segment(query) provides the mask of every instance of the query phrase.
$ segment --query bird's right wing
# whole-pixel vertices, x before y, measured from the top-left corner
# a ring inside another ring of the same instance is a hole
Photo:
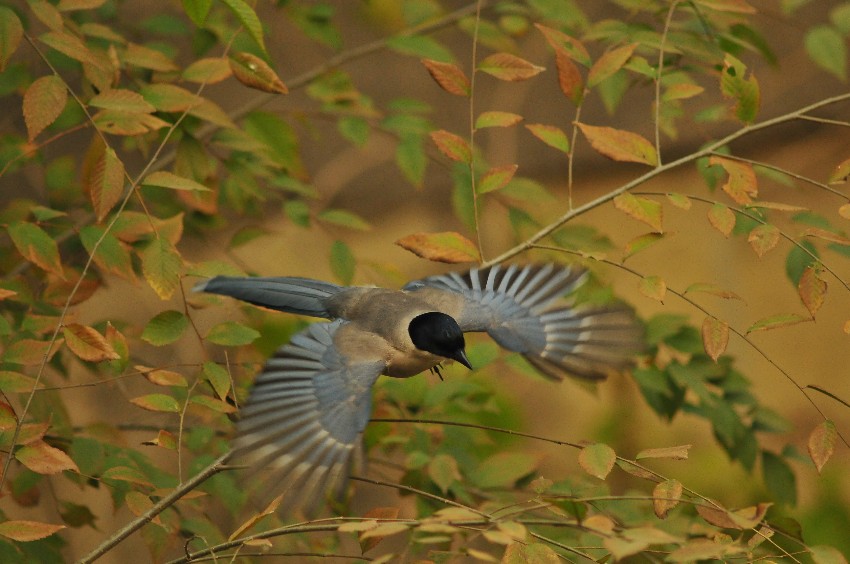
[[[444,300],[435,290],[457,294],[463,297],[458,311],[452,313],[464,331],[485,331],[504,348],[523,354],[528,361],[546,375],[554,379],[561,379],[566,375],[598,380],[629,365],[634,355],[642,349],[643,330],[632,311],[622,306],[598,308],[579,308],[569,304],[558,306],[555,301],[578,288],[585,280],[586,272],[582,267],[549,264],[507,267],[499,265],[460,273],[453,272],[412,282],[403,288],[437,305]]]
[[[338,351],[334,343],[336,332],[347,323],[337,321],[330,323],[315,323],[294,337],[266,362],[241,413],[233,445],[235,463],[249,466],[250,470],[264,473],[265,497],[269,499],[284,493],[283,504],[285,511],[304,506],[309,512],[321,502],[328,489],[333,489],[337,495],[341,494],[345,485],[352,453],[359,447],[360,436],[370,418],[372,386],[387,364],[382,360],[351,362]]]

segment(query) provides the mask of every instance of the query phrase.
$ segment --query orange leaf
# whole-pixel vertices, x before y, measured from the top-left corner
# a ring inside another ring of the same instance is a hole
[[[247,52],[239,52],[228,59],[229,64],[234,76],[243,84],[254,89],[269,93],[282,94],[288,94],[288,88],[271,67],[261,58]]]
[[[450,263],[460,263],[473,262],[481,259],[475,244],[456,232],[441,232],[439,233],[414,233],[394,242],[403,248],[412,252],[418,256],[432,261]]]
[[[631,57],[638,44],[633,43],[611,50],[603,55],[594,63],[589,72],[587,81],[589,87],[593,87],[620,70],[623,66]]]
[[[815,465],[819,474],[833,453],[837,435],[836,428],[834,422],[830,420],[825,420],[816,427],[809,436],[807,445],[809,454]]]
[[[818,270],[812,266],[808,266],[804,271],[798,284],[798,294],[811,315],[814,319],[816,313],[823,304],[827,288],[826,282],[821,278]]]
[[[58,76],[48,75],[35,80],[25,91],[23,101],[23,113],[28,133],[28,139],[31,141],[56,120],[64,109],[67,99],[67,92],[64,82]]]
[[[712,206],[708,212],[708,217],[710,224],[727,237],[731,234],[736,222],[736,217],[734,212],[724,205],[717,203]]]
[[[94,329],[90,327],[74,323],[66,325],[63,329],[66,344],[71,351],[82,360],[93,362],[101,362],[107,360],[116,360],[120,358],[116,352],[101,334]]]
[[[124,166],[112,147],[105,146],[102,142],[92,149],[99,153],[91,167],[85,167],[83,174],[83,187],[89,195],[98,222],[102,221],[113,207],[117,204],[123,194],[124,178]]]
[[[772,225],[768,224],[764,224],[756,227],[751,231],[748,237],[748,241],[759,257],[760,258],[777,245],[780,235],[779,229]]]
[[[56,525],[26,520],[13,520],[0,523],[0,535],[15,541],[22,542],[29,542],[45,538],[52,535],[66,526],[62,525]]]
[[[478,70],[485,72],[501,80],[510,81],[519,81],[528,79],[542,72],[546,68],[535,65],[524,59],[508,53],[497,53],[487,57],[479,63]]]
[[[812,227],[804,230],[803,235],[821,239],[842,245],[850,245],[850,239],[826,230]]]
[[[572,59],[582,65],[587,67],[591,65],[591,58],[588,51],[579,40],[560,31],[535,22],[535,27],[543,34],[546,40],[553,49],[557,52],[561,51],[565,53]]]
[[[658,165],[656,149],[650,142],[640,135],[632,132],[606,127],[593,126],[581,123],[577,125],[595,150],[601,154],[616,161],[625,162],[634,162],[654,166]]]
[[[79,469],[74,461],[63,451],[49,445],[43,441],[39,441],[22,447],[15,452],[15,458],[32,471],[41,474],[56,474],[66,470],[70,470],[79,473]]]
[[[727,322],[708,316],[704,321],[702,327],[702,337],[704,348],[707,353],[716,363],[720,355],[724,353],[728,344],[729,336],[729,327]]]
[[[584,93],[584,83],[580,71],[569,55],[563,50],[556,49],[556,66],[558,77],[559,86],[561,90],[574,104],[579,105],[583,99]]]
[[[615,197],[613,201],[616,208],[630,216],[650,226],[658,233],[663,233],[663,228],[662,221],[663,217],[663,213],[661,204],[644,197],[638,197],[626,192]]]
[[[454,64],[436,61],[431,59],[424,58],[420,61],[426,68],[431,76],[438,84],[442,88],[449,93],[460,96],[470,96],[470,82],[462,70]]]
[[[722,188],[738,205],[748,205],[752,203],[752,198],[756,197],[758,192],[757,179],[753,168],[750,163],[742,162],[727,158],[714,155],[709,158],[709,165],[719,165],[727,172],[728,176],[727,180]]]
[[[470,163],[472,156],[470,148],[464,139],[457,135],[444,130],[438,130],[430,133],[431,138],[443,154],[452,160],[465,163]]]

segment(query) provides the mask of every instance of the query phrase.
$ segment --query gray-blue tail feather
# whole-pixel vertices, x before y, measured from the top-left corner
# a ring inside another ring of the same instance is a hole
[[[324,318],[332,318],[327,310],[326,299],[345,288],[331,283],[300,277],[239,277],[217,276],[196,285],[192,291],[226,295],[259,306],[286,312]]]

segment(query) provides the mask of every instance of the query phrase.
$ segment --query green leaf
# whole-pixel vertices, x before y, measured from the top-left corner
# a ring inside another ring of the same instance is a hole
[[[416,187],[421,187],[423,182],[427,163],[427,158],[423,146],[423,142],[421,137],[417,135],[406,135],[401,138],[396,148],[395,159],[398,167],[408,181]]]
[[[438,130],[430,133],[430,137],[437,147],[445,156],[454,161],[465,163],[471,162],[472,156],[472,152],[468,143],[461,137],[445,130]]]
[[[569,139],[564,131],[555,126],[536,123],[534,124],[526,124],[525,127],[537,138],[542,141],[547,145],[556,149],[564,153],[569,153],[570,145]]]
[[[520,122],[523,118],[522,116],[514,113],[498,111],[485,111],[480,114],[476,120],[475,125],[475,129],[481,129],[493,127],[508,127]]]
[[[474,482],[480,487],[485,489],[498,488],[512,489],[517,481],[535,471],[539,463],[539,457],[525,452],[500,452],[483,461],[473,476]]]
[[[353,281],[356,264],[356,260],[349,246],[344,242],[337,240],[332,244],[330,252],[330,263],[331,269],[335,276],[344,284],[348,285]]]
[[[249,344],[260,337],[260,333],[254,329],[246,326],[234,321],[226,321],[215,326],[210,330],[206,336],[207,340],[213,343],[224,346],[237,346]]]
[[[317,219],[324,222],[361,231],[367,231],[372,228],[369,223],[355,213],[341,209],[327,209],[318,214]]]
[[[610,472],[616,460],[616,455],[613,449],[607,445],[602,443],[596,443],[583,448],[579,454],[579,465],[589,474],[600,479],[604,480]]]
[[[791,313],[789,314],[778,314],[761,319],[747,328],[746,333],[749,333],[757,331],[770,330],[785,327],[807,321],[811,321],[811,318],[796,314]]]
[[[243,0],[221,0],[228,6],[258,45],[265,53],[266,50],[263,37],[263,30],[262,25],[256,13],[250,5]]]
[[[519,166],[513,164],[500,167],[496,167],[491,169],[481,177],[477,186],[477,190],[479,194],[483,194],[501,189],[510,182]]]
[[[343,116],[338,119],[337,126],[340,133],[357,147],[363,147],[368,140],[371,129],[368,121],[362,117],[358,116]]]
[[[762,468],[764,480],[768,490],[774,497],[778,503],[786,504],[791,506],[796,505],[797,500],[796,479],[793,472],[787,463],[785,459],[768,451],[762,451]]]
[[[163,235],[153,239],[140,253],[144,277],[160,298],[166,300],[170,298],[179,285],[182,266],[182,259],[173,245]]]
[[[123,244],[111,233],[106,233],[104,227],[93,225],[89,225],[80,229],[79,237],[86,250],[90,255],[94,252],[94,261],[97,266],[107,272],[121,276],[127,279],[135,281],[136,277],[130,252],[127,247]],[[100,241],[95,253],[95,245]]]
[[[156,393],[134,398],[129,401],[143,409],[150,411],[176,413],[180,412],[180,407],[177,401],[172,397],[165,394]]]
[[[721,74],[721,91],[727,97],[735,100],[735,116],[744,123],[752,123],[756,118],[760,104],[760,87],[755,77],[750,73],[750,77],[746,77],[747,67],[739,60],[727,52],[724,61],[724,68]]]
[[[441,490],[444,495],[453,483],[461,478],[460,473],[458,469],[457,462],[454,458],[446,454],[438,454],[432,458],[428,466],[428,474],[431,479]]]
[[[188,319],[183,313],[175,310],[166,310],[153,317],[143,329],[141,337],[144,341],[156,346],[161,346],[169,344],[179,339],[188,326]]]
[[[397,35],[388,39],[385,44],[392,50],[404,55],[407,55],[430,59],[443,62],[450,62],[454,60],[452,52],[432,37],[427,35],[416,34],[414,35]]]
[[[8,225],[7,230],[17,250],[24,258],[46,271],[64,278],[64,273],[57,244],[45,231],[35,224],[17,221]]]
[[[536,75],[545,70],[545,68],[533,64],[528,61],[509,53],[497,53],[487,57],[478,64],[478,70],[482,71],[501,80],[508,81],[519,81],[526,80]]]
[[[14,11],[5,6],[0,6],[0,74],[4,71],[10,59],[17,49],[23,37],[23,28],[19,18]]]
[[[204,363],[202,370],[205,377],[209,381],[218,397],[222,399],[226,398],[231,388],[231,377],[227,370],[222,366],[216,363],[208,361]]]
[[[821,25],[809,29],[805,37],[805,48],[811,59],[820,67],[843,81],[847,79],[847,49],[845,40],[838,31],[829,26]]]
[[[663,210],[660,203],[650,199],[640,196],[635,196],[626,192],[615,197],[613,201],[616,208],[630,216],[648,225],[653,228],[655,232],[659,233],[663,232],[662,218]]]
[[[67,92],[65,84],[57,75],[48,75],[35,80],[27,89],[24,94],[23,105],[23,114],[30,142],[58,118],[64,109],[67,99]]]
[[[210,189],[194,180],[166,171],[157,171],[147,176],[142,182],[143,185],[179,190],[208,192]]]
[[[197,27],[203,27],[212,4],[214,0],[181,0],[182,5],[185,12]]]
[[[310,209],[306,202],[302,200],[287,200],[284,205],[284,212],[291,221],[297,225],[303,227],[308,227],[310,224]]]

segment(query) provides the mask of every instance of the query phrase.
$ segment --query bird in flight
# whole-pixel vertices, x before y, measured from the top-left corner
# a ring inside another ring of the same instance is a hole
[[[551,264],[496,266],[434,276],[410,282],[400,290],[371,287],[348,287],[301,277],[216,277],[197,284],[195,291],[224,295],[266,308],[331,320],[312,324],[275,352],[258,376],[236,426],[232,457],[253,469],[266,471],[273,491],[283,493],[285,507],[315,506],[329,488],[338,496],[344,491],[352,454],[358,449],[371,413],[371,389],[379,375],[406,378],[453,360],[472,370],[465,351],[464,332],[486,332],[503,348],[521,354],[543,374],[556,381],[568,376],[598,381],[629,366],[634,355],[642,349],[643,330],[632,311],[624,306],[578,307],[560,298],[571,293],[585,281],[588,272],[579,266]]]

